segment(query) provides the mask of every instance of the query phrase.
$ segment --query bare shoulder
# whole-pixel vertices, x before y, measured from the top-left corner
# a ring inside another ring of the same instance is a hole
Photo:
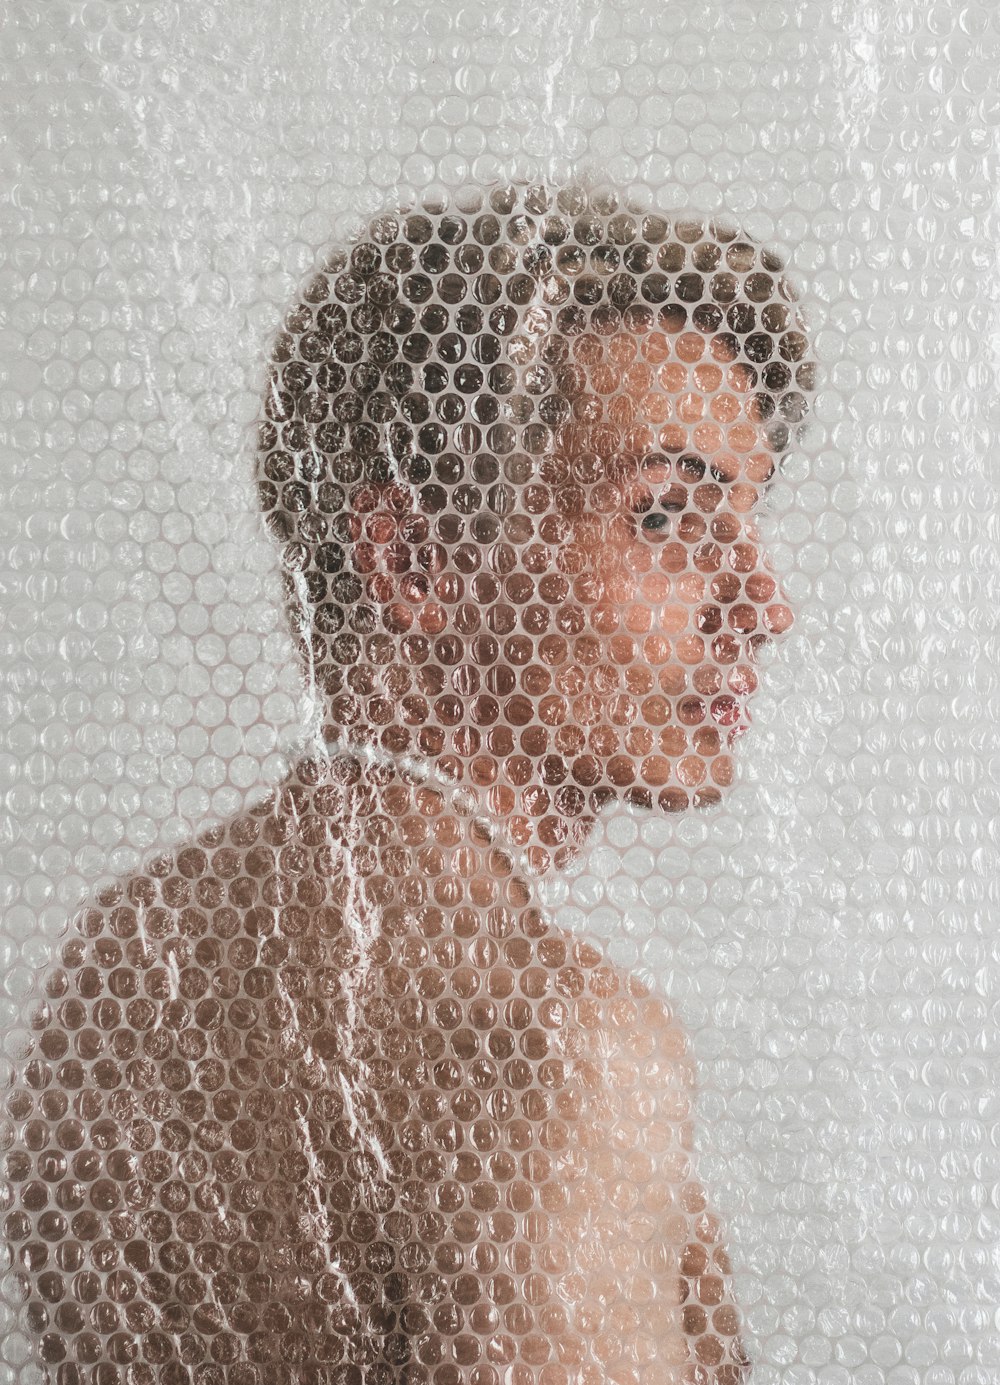
[[[272,986],[263,979],[289,956],[292,934],[308,934],[309,910],[301,901],[285,901],[286,917],[270,901],[281,893],[274,887],[282,844],[288,837],[280,789],[248,810],[151,859],[129,875],[98,888],[70,920],[48,963],[39,972],[28,1011],[29,1045],[15,1073],[7,1104],[14,1118],[55,1110],[68,1094],[84,1121],[147,1118],[157,1124],[186,1103],[194,1110],[193,1089],[221,1084],[255,1084],[257,1033],[267,1019],[282,1025],[284,1014],[265,1012]]]
[[[308,958],[294,952],[315,921],[305,869],[296,800],[281,789],[263,803],[205,832],[95,893],[71,922],[37,988],[28,1041],[5,1097],[4,1166],[0,1197],[6,1208],[5,1234],[18,1255],[27,1323],[38,1340],[41,1360],[66,1370],[66,1380],[97,1380],[86,1362],[114,1359],[122,1341],[141,1343],[159,1363],[178,1361],[201,1341],[223,1341],[234,1360],[265,1315],[265,1308],[241,1301],[231,1323],[218,1303],[236,1303],[241,1276],[259,1272],[273,1302],[290,1254],[304,1242],[296,1222],[294,1082],[304,1043],[293,1022],[291,971],[308,972]],[[275,983],[290,958],[288,987]]]
[[[80,998],[143,996],[148,1002],[193,999],[199,992],[191,971],[218,966],[239,951],[239,939],[265,936],[274,929],[266,882],[276,873],[278,853],[287,837],[287,795],[278,789],[255,806],[201,832],[173,849],[161,851],[122,879],[99,886],[72,917],[41,980],[40,993],[52,1001],[73,992]]]

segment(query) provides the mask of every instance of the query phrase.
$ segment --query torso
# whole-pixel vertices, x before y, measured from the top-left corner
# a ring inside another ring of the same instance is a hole
[[[345,758],[308,763],[268,801],[102,894],[79,918],[46,982],[49,999],[21,1085],[7,1102],[20,1134],[8,1159],[14,1204],[6,1228],[24,1267],[30,1324],[61,1384],[133,1382],[430,1381],[461,1385],[682,1380],[694,1359],[690,1283],[704,1286],[722,1319],[694,1333],[741,1380],[734,1314],[710,1283],[729,1268],[689,1164],[690,1064],[666,1004],[605,961],[600,949],[555,927],[536,906],[512,856],[473,814],[455,815],[439,790]]]

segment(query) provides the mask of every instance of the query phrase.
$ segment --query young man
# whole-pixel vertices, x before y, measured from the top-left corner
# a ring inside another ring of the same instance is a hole
[[[267,802],[103,894],[75,923],[34,1019],[34,1047],[6,1101],[10,1128],[5,1231],[24,1283],[28,1327],[58,1385],[290,1382],[579,1385],[743,1382],[747,1370],[720,1232],[691,1163],[692,1070],[684,1036],[665,1002],[541,912],[532,883],[579,851],[604,804],[615,798],[661,813],[716,803],[733,776],[732,748],[747,723],[758,648],[792,622],[754,531],[752,515],[813,387],[805,340],[779,260],[730,228],[643,214],[609,193],[513,186],[376,220],[351,250],[333,250],[278,334],[259,434],[258,485],[268,525],[279,540],[290,620],[313,698],[313,739],[293,773]]]

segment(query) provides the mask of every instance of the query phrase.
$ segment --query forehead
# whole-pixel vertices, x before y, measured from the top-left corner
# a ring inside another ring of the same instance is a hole
[[[754,373],[749,363],[740,361],[731,336],[724,332],[706,333],[692,329],[671,333],[658,328],[632,329],[620,328],[602,332],[591,330],[583,331],[568,340],[565,355],[581,364],[608,362],[624,366],[630,363],[641,362],[654,366],[671,361],[688,365],[712,363],[719,366],[731,366],[752,377]]]
[[[579,385],[617,382],[626,388],[629,384],[656,383],[668,392],[691,388],[706,392],[726,391],[735,395],[745,395],[759,385],[759,373],[753,365],[739,359],[730,337],[719,333],[708,335],[692,330],[672,335],[657,330],[642,332],[619,330],[606,335],[585,332],[565,343],[564,350],[540,349],[539,356],[564,360],[567,365],[579,367],[574,375]],[[524,352],[526,360],[536,353]],[[565,379],[572,382],[572,372]]]
[[[773,471],[773,457],[763,431],[768,414],[755,390],[759,376],[752,364],[738,360],[728,337],[688,331],[671,335],[657,330],[643,334],[619,331],[603,336],[587,332],[566,345],[568,367],[559,374],[561,390],[570,412],[554,440],[555,452],[565,456],[593,453],[606,475],[621,458],[627,472],[669,466],[669,455],[697,452],[720,480],[767,480]]]

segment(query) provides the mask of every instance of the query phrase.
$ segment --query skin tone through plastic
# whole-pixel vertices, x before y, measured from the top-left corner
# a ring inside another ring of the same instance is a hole
[[[760,649],[793,623],[753,519],[811,386],[804,342],[778,262],[731,229],[634,213],[578,189],[498,188],[472,210],[446,208],[378,219],[354,249],[333,251],[278,335],[259,436],[258,484],[265,516],[280,543],[289,615],[313,701],[314,740],[292,774],[265,803],[105,892],[80,917],[47,981],[19,1085],[7,1095],[7,1234],[23,1277],[28,1325],[59,1385],[309,1381],[476,1385],[740,1385],[749,1370],[722,1232],[693,1164],[693,1067],[686,1037],[663,997],[543,914],[531,884],[582,850],[609,802],[661,815],[714,805],[734,778],[733,748],[748,724]]]

